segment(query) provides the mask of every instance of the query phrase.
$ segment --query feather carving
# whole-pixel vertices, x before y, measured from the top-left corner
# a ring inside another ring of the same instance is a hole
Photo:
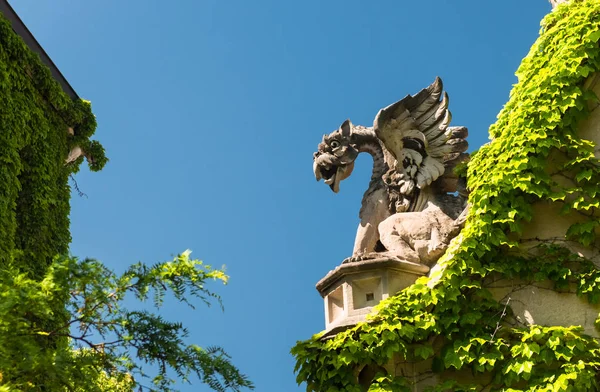
[[[466,127],[449,127],[452,117],[448,109],[449,99],[447,94],[443,90],[443,85],[441,80],[438,76],[432,84],[418,93],[414,96],[408,95],[403,99],[379,111],[374,121],[374,132],[395,159],[395,170],[409,177],[419,189],[429,185],[447,173],[451,176],[452,168],[459,162],[465,160],[468,155],[464,153],[469,146],[465,139],[468,133]],[[451,192],[456,190],[446,189]]]

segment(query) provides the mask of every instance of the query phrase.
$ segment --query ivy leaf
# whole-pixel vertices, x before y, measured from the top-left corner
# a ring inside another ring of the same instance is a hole
[[[433,347],[430,345],[419,345],[415,347],[415,356],[424,359],[426,359],[432,356],[433,356],[434,352]]]

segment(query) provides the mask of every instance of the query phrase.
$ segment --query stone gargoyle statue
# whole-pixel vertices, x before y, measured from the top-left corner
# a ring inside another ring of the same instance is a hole
[[[446,93],[442,94],[442,80],[438,77],[431,85],[414,96],[408,95],[403,99],[379,111],[372,127],[357,126],[346,120],[339,129],[323,137],[314,156],[313,169],[317,180],[323,179],[337,194],[341,181],[350,176],[357,156],[362,152],[369,153],[373,159],[373,171],[369,186],[363,197],[359,216],[360,220],[352,256],[343,262],[351,262],[386,257],[432,266],[446,249],[450,241],[460,231],[466,215],[465,186],[452,170],[459,163],[468,160],[467,127],[448,127],[452,117],[448,109],[448,97]]]

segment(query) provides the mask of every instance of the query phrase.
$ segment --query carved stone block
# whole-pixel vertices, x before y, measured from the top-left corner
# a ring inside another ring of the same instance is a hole
[[[366,315],[370,313],[375,305],[414,283],[418,277],[425,275],[429,272],[429,268],[422,264],[390,258],[381,258],[354,262],[344,263],[331,271],[317,283],[316,288],[324,299],[326,332],[324,336],[330,336],[365,319]]]
[[[341,182],[352,174],[355,160],[360,153],[369,153],[373,158],[373,172],[369,186],[364,195],[359,215],[360,221],[350,262],[385,257],[433,265],[444,252],[450,241],[460,231],[461,223],[457,218],[466,207],[464,185],[454,172],[455,166],[469,159],[466,138],[468,134],[467,127],[449,127],[452,115],[448,109],[449,99],[443,88],[441,79],[437,78],[432,84],[413,96],[409,95],[403,99],[380,110],[375,118],[373,127],[355,126],[348,119],[336,131],[324,136],[314,155],[313,170],[317,180],[323,179],[335,193],[339,191]],[[457,213],[447,213],[448,208]]]

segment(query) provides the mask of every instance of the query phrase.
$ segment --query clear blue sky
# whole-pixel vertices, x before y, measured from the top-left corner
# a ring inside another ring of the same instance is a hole
[[[468,125],[471,150],[488,141],[487,129],[507,99],[517,67],[538,35],[540,19],[551,9],[546,0],[483,1],[479,0],[376,1],[186,0],[115,0],[93,1],[61,0],[12,0],[13,6],[81,97],[91,100],[99,124],[96,136],[104,145],[111,160],[100,174],[81,170],[76,179],[88,198],[72,197],[72,254],[97,258],[116,270],[139,260],[154,264],[190,247],[197,257],[214,266],[226,265],[231,278],[229,286],[210,285],[224,298],[225,313],[216,308],[191,310],[173,304],[163,311],[167,318],[182,320],[190,329],[192,341],[201,345],[222,345],[233,357],[234,363],[254,381],[259,392],[291,392],[305,390],[296,385],[290,347],[324,328],[323,303],[313,285],[351,253],[360,201],[369,179],[371,158],[361,157],[351,178],[342,183],[339,195],[312,177],[312,154],[322,135],[338,127],[347,118],[358,124],[371,125],[377,110],[428,85],[439,74],[449,94],[454,125]],[[210,391],[198,382],[182,391]]]

